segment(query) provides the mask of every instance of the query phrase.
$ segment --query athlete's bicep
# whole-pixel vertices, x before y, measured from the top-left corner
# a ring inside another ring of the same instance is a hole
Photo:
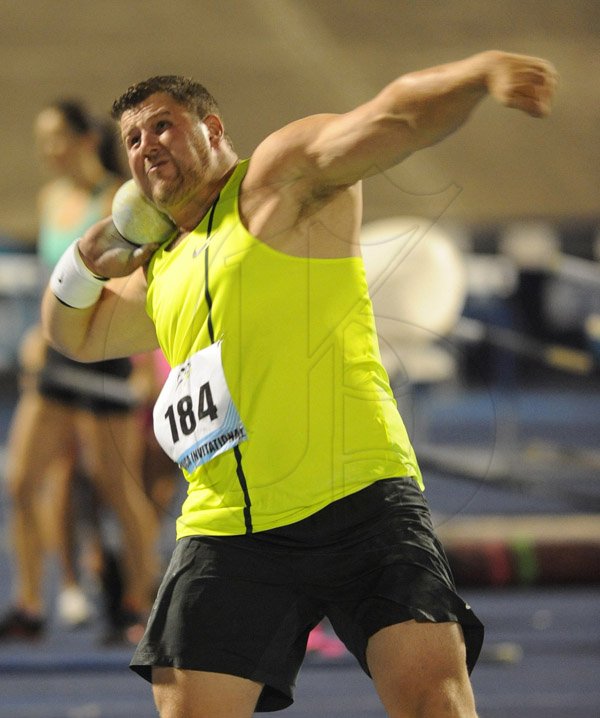
[[[258,193],[268,191],[283,195],[301,208],[306,204],[334,194],[338,190],[353,186],[362,179],[385,170],[407,157],[413,150],[404,123],[384,114],[375,101],[339,115],[329,114],[315,115],[293,122],[267,137],[257,148],[252,156],[245,182],[246,189]]]
[[[89,309],[74,309],[60,302],[48,288],[44,297],[42,308],[42,318],[46,336],[52,345],[65,354],[80,361],[86,362],[126,356],[158,348],[154,326],[145,309],[146,282],[143,269],[139,268],[132,275],[111,280],[105,285],[98,301]]]
[[[110,280],[107,284],[92,320],[89,333],[90,345],[94,347],[95,353],[102,352],[113,357],[126,356],[156,349],[158,345],[154,324],[146,312],[146,292],[147,286],[143,268],[141,267],[131,275]]]

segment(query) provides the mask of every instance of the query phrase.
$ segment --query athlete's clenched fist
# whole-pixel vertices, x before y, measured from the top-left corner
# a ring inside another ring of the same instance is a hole
[[[534,117],[544,117],[549,114],[556,89],[558,80],[558,75],[553,65],[549,62],[540,58],[497,51],[486,52],[487,68],[487,85],[489,94],[502,104],[508,107],[521,110]]]

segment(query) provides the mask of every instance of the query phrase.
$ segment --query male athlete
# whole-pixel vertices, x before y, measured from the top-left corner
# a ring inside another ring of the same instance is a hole
[[[63,352],[85,362],[162,349],[173,369],[154,410],[156,434],[165,450],[183,469],[190,487],[177,524],[178,543],[131,667],[150,681],[162,718],[247,718],[257,711],[288,707],[310,630],[325,616],[371,678],[388,715],[397,718],[474,718],[476,711],[469,676],[482,644],[483,628],[467,604],[457,596],[444,554],[433,533],[419,468],[382,366],[359,246],[362,180],[396,165],[416,151],[436,143],[459,128],[484,97],[539,118],[549,114],[557,73],[545,60],[490,50],[463,60],[399,77],[366,103],[346,113],[316,115],[293,122],[265,138],[248,160],[240,161],[227,134],[216,102],[200,84],[178,77],[154,77],[129,89],[113,106],[138,189],[173,223],[173,235],[159,246],[151,236],[127,238],[147,243],[137,248],[118,235],[110,217],[89,230],[62,258],[43,301],[43,317],[48,338]]]

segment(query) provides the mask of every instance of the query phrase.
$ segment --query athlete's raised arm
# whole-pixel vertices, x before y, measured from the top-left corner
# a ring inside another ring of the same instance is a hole
[[[551,63],[539,58],[496,51],[485,51],[462,60],[401,76],[387,86],[371,100],[346,113],[338,115],[316,115],[290,124],[268,137],[257,149],[253,157],[257,183],[293,182],[301,194],[311,187],[316,194],[330,187],[349,186],[361,179],[392,167],[417,150],[433,145],[456,130],[466,121],[473,110],[486,96],[491,96],[502,105],[522,111],[534,117],[544,117],[549,113],[558,75]]]

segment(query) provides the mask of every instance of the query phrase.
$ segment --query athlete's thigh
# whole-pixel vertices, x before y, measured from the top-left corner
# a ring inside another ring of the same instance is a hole
[[[411,717],[421,715],[435,716],[439,715],[458,716],[469,718],[475,716],[474,701],[466,664],[466,651],[461,626],[454,622],[434,623],[411,620],[383,628],[370,638],[367,648],[367,661],[376,689],[389,715]],[[436,706],[446,705],[447,713],[439,712]]]
[[[153,667],[152,672],[153,695],[161,718],[237,718],[249,718],[253,715],[263,684],[245,678],[219,673]]]

